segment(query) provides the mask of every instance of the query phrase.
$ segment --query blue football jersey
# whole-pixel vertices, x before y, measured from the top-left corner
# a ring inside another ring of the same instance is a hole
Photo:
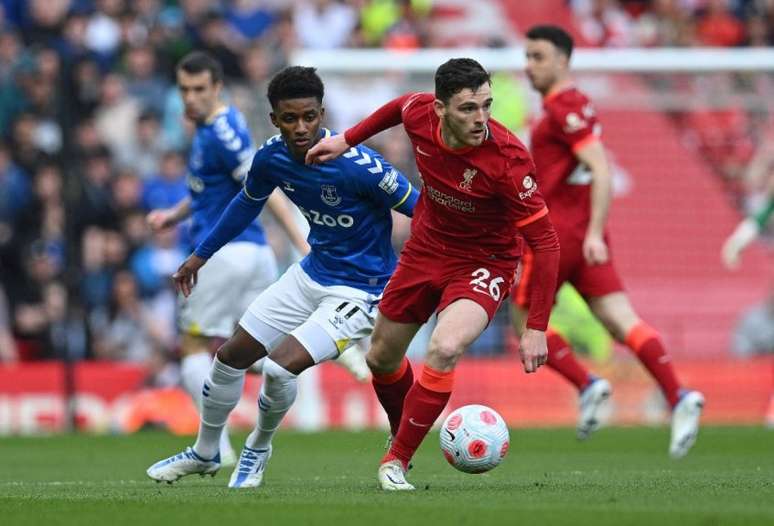
[[[257,152],[245,182],[244,194],[255,201],[265,200],[277,186],[296,204],[308,221],[310,228],[308,240],[312,250],[301,262],[302,267],[312,279],[323,285],[346,285],[374,294],[380,294],[396,266],[396,257],[391,244],[392,219],[391,208],[410,216],[419,194],[407,179],[376,152],[365,146],[353,147],[337,159],[317,165],[307,165],[292,156],[281,136],[277,135],[268,140]],[[332,132],[324,128],[322,132],[327,138]]]
[[[187,181],[192,201],[192,213],[191,236],[194,247],[204,239],[214,223],[241,188],[255,151],[244,117],[235,107],[229,106],[208,122],[197,126],[196,132],[193,139],[188,164],[189,171]],[[231,241],[248,241],[260,244],[266,243],[264,232],[257,218],[251,225]]]

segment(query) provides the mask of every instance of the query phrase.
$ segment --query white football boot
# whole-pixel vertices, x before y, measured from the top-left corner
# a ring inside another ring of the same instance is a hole
[[[220,468],[220,454],[210,460],[206,460],[195,453],[191,447],[187,447],[184,451],[175,455],[157,462],[148,468],[146,472],[149,477],[158,482],[166,482],[170,484],[184,476],[198,474],[202,476],[209,475],[214,477]]]
[[[600,427],[599,412],[605,402],[610,397],[612,390],[610,383],[605,378],[596,378],[581,392],[579,403],[579,415],[576,430],[576,435],[578,440],[587,440],[592,433]]]
[[[695,442],[699,431],[699,423],[705,400],[703,395],[698,391],[687,391],[680,399],[673,410],[671,428],[671,437],[669,449],[669,453],[672,458],[678,459],[684,457],[689,451]]]
[[[263,449],[255,449],[244,446],[239,458],[239,461],[231,476],[228,486],[231,488],[253,488],[258,487],[262,484],[263,476],[267,463],[271,456],[272,450],[271,446]]]
[[[380,465],[377,476],[379,485],[382,490],[389,491],[408,491],[415,490],[415,487],[405,480],[405,472],[402,463],[396,459],[384,463]]]

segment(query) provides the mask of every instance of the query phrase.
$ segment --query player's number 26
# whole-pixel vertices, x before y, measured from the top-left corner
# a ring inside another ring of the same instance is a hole
[[[505,281],[503,277],[496,277],[492,279],[487,283],[491,275],[491,272],[485,268],[477,268],[471,275],[475,278],[469,282],[474,287],[474,291],[482,293],[488,293],[495,301],[499,301],[501,293],[499,285]]]

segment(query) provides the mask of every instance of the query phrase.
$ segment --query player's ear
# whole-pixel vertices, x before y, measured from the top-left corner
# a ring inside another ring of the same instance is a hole
[[[325,114],[325,107],[321,105],[319,114],[321,119],[324,118]]]
[[[277,118],[274,112],[272,112],[274,111],[270,112],[269,116],[272,123],[276,128],[279,128],[279,126]]]
[[[436,98],[434,101],[434,103],[433,107],[436,114],[439,118],[443,118],[445,111],[445,105],[441,100]]]

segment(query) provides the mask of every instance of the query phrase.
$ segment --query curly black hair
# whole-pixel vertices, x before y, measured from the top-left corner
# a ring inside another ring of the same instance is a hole
[[[324,96],[324,87],[322,81],[316,72],[316,68],[311,67],[293,66],[285,68],[274,76],[268,85],[267,96],[273,109],[276,108],[279,102],[282,100],[315,97],[321,104]]]

